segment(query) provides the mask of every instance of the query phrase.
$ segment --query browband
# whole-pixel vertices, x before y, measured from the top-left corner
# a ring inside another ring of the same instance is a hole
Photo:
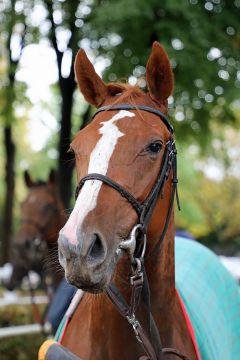
[[[136,105],[130,104],[118,104],[114,105],[111,105],[103,106],[97,109],[92,118],[92,119],[99,113],[104,111],[119,110],[142,110],[147,112],[152,113],[160,117],[163,122],[171,133],[173,134],[173,127],[168,120],[167,116],[162,112],[159,110],[145,105],[141,105],[137,104]]]

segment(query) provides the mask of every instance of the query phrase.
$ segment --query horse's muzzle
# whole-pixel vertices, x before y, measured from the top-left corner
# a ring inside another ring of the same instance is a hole
[[[76,245],[71,244],[66,236],[60,232],[58,242],[59,262],[64,269],[66,278],[69,282],[77,287],[86,290],[84,291],[97,292],[102,291],[105,281],[106,266],[105,262],[107,255],[107,248],[103,239],[100,234],[94,233],[88,236],[85,234],[81,237],[81,241]]]

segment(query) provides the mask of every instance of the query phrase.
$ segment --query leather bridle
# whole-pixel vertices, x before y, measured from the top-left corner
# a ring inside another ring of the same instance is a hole
[[[161,343],[160,336],[150,308],[150,294],[148,281],[144,266],[144,258],[147,238],[146,233],[155,206],[160,196],[164,197],[164,186],[171,173],[172,179],[172,186],[169,207],[160,239],[158,243],[149,256],[153,255],[158,251],[165,236],[169,225],[173,208],[174,200],[176,193],[177,203],[180,210],[180,205],[177,190],[177,152],[173,135],[173,128],[165,114],[159,110],[145,105],[118,104],[116,105],[100,107],[93,116],[93,118],[98,114],[105,111],[124,110],[141,110],[156,115],[165,125],[169,131],[170,135],[166,144],[159,173],[155,183],[152,189],[143,203],[141,203],[126,189],[121,185],[107,176],[97,173],[92,173],[85,176],[80,180],[76,189],[75,197],[77,198],[80,191],[85,182],[91,180],[97,180],[102,182],[117,191],[129,202],[136,212],[138,217],[138,222],[131,231],[130,238],[121,242],[117,250],[118,256],[122,251],[126,251],[130,254],[132,269],[132,273],[130,277],[130,282],[132,289],[132,293],[130,305],[129,306],[117,288],[113,283],[108,286],[106,293],[121,315],[126,318],[132,327],[139,342],[145,354],[140,359],[158,360],[162,359],[162,354],[173,354],[184,360],[189,360],[186,356],[175,349],[169,348],[162,348]],[[150,340],[148,336],[137,319],[135,314],[140,300],[141,294],[148,313]]]

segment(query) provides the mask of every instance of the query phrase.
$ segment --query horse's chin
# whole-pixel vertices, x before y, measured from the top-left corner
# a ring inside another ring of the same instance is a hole
[[[82,286],[81,289],[82,290],[85,292],[93,294],[97,294],[105,292],[104,291],[104,287],[100,285],[96,285],[94,286],[88,286],[86,287]]]
[[[122,255],[120,252],[116,252],[111,260],[106,259],[102,265],[90,273],[86,273],[79,263],[77,264],[68,264],[66,263],[64,267],[66,280],[72,285],[84,291],[89,293],[96,294],[104,292],[111,282],[115,272],[117,264]]]
[[[72,264],[67,264],[65,267],[65,276],[67,281],[72,285],[84,291],[89,293],[96,294],[104,292],[107,287],[111,282],[116,265],[115,261],[111,261],[109,265],[105,261],[101,266],[96,269],[94,269],[90,272],[85,270],[79,263],[74,265]]]
[[[83,290],[85,292],[96,294],[104,292],[108,285],[109,285],[110,281],[104,278],[98,282],[85,281],[78,278],[66,276],[66,280],[72,285],[73,285],[79,289]]]

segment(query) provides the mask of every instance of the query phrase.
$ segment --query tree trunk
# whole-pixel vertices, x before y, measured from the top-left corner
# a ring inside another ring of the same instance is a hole
[[[64,203],[65,208],[68,209],[70,205],[72,194],[72,175],[75,163],[72,152],[68,152],[71,139],[71,122],[73,102],[73,96],[74,90],[76,86],[75,82],[73,83],[68,79],[64,79],[65,84],[62,88],[62,101],[60,127],[59,146],[58,144],[59,152],[58,166],[59,178],[59,188],[61,197]],[[84,128],[89,122],[91,110],[91,106],[89,105],[79,121],[80,123],[79,129]]]
[[[58,164],[59,180],[59,188],[61,197],[64,204],[65,208],[69,208],[71,198],[72,194],[71,182],[74,162],[72,154],[68,152],[69,146],[71,139],[71,121],[73,102],[73,95],[75,87],[75,82],[68,78],[69,79],[63,79],[62,90],[62,101],[61,114],[60,125],[59,146],[58,144],[59,152]]]
[[[15,174],[14,170],[15,164],[15,145],[12,138],[12,129],[10,125],[9,125],[4,128],[4,142],[6,153],[6,163],[5,167],[6,171],[5,180],[5,198],[4,202],[3,223],[3,229],[1,247],[2,247],[1,256],[1,263],[3,264],[9,260],[10,250],[11,244],[13,217],[13,202],[14,198],[15,178]]]

